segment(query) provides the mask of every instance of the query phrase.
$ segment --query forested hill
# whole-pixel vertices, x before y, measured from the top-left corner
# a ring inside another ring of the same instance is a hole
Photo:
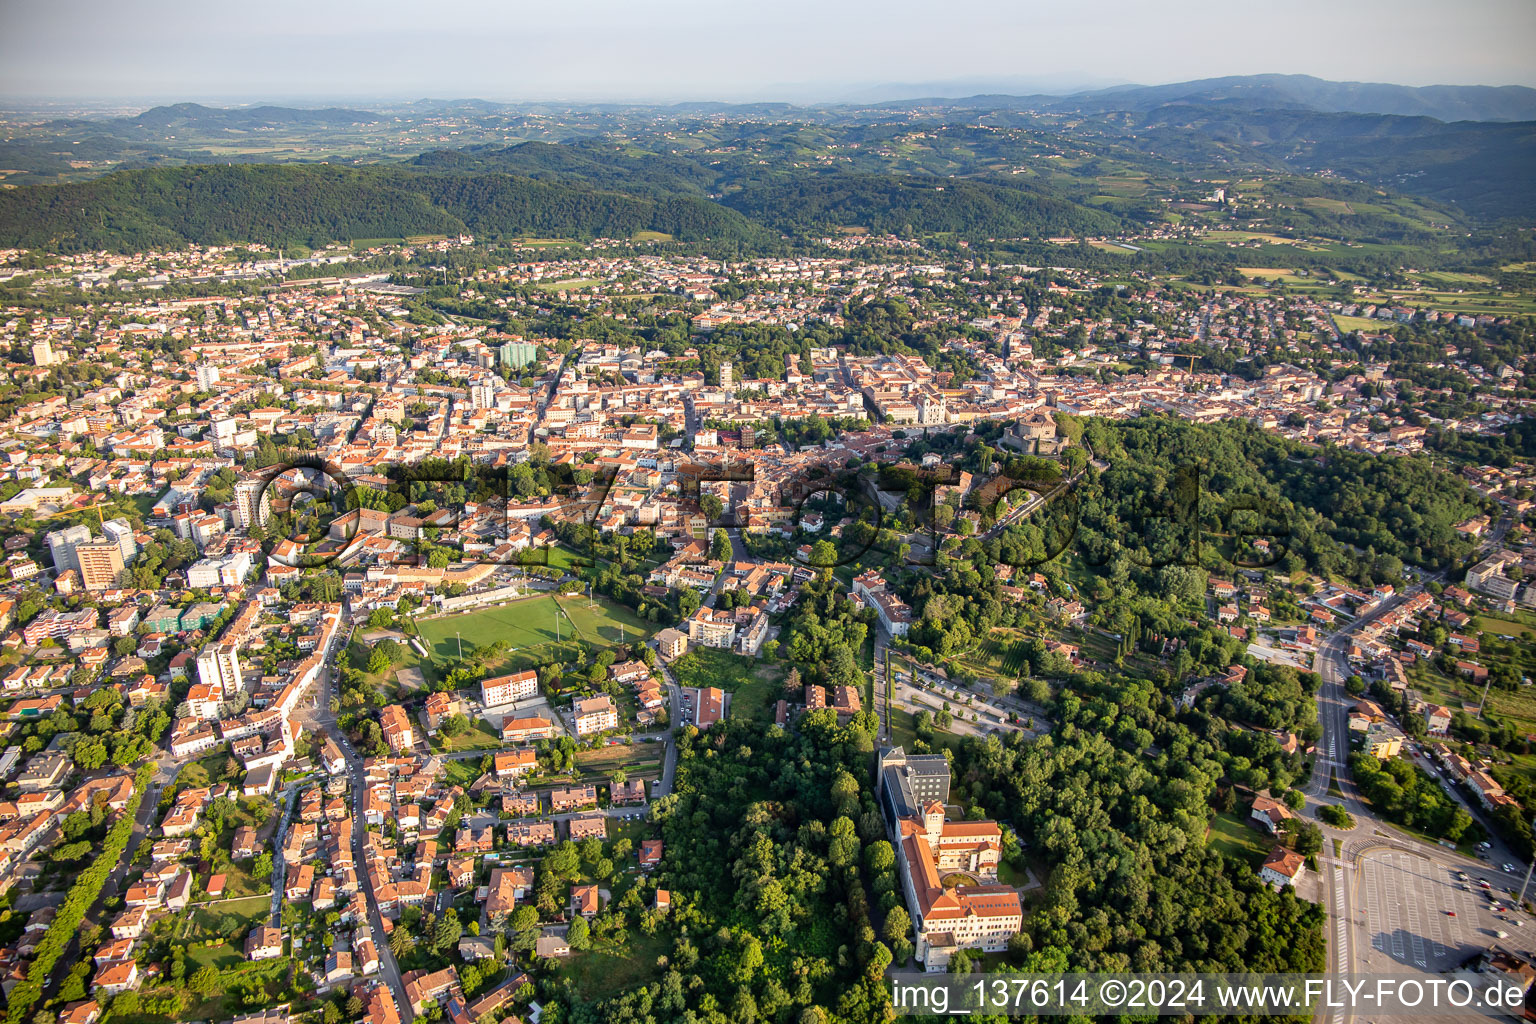
[[[1121,223],[1115,216],[1036,189],[985,180],[937,179],[919,176],[847,175],[807,176],[786,182],[749,187],[728,195],[721,201],[748,216],[787,232],[846,225],[863,227],[877,233],[917,234],[942,233],[969,234],[982,225],[990,236],[1029,236],[1108,233],[1118,230]]]
[[[639,230],[662,231],[681,240],[760,245],[773,241],[773,234],[740,214],[703,198],[642,196],[602,191],[583,184],[536,181],[502,174],[434,175],[398,170],[291,165],[194,166],[120,172],[79,184],[26,187],[0,191],[0,245],[73,252],[99,250],[128,251],[238,242],[323,244],[337,239],[406,237],[467,231],[487,237],[629,237]]]
[[[758,247],[774,245],[781,233],[826,232],[848,225],[879,231],[1029,236],[1115,231],[1120,225],[1116,217],[1030,186],[990,181],[935,181],[895,175],[806,176],[775,184],[748,183],[716,203],[698,194],[695,184],[669,183],[664,175],[649,176],[644,193],[609,190],[609,184],[571,175],[545,181],[485,168],[492,161],[442,160],[417,168],[341,168],[329,165],[202,165],[117,172],[85,183],[24,187],[0,192],[0,245],[73,252],[96,250],[137,251],[186,245],[244,242],[321,244],[335,240],[405,237],[467,231],[481,237],[629,238],[642,231],[661,232],[683,241]]]

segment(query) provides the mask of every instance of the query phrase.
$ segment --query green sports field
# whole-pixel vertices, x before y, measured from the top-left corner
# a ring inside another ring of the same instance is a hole
[[[519,652],[556,642],[558,614],[559,640],[570,641],[573,637],[601,645],[611,645],[648,637],[655,629],[654,625],[641,621],[628,609],[599,597],[589,601],[585,594],[560,597],[544,594],[503,605],[454,615],[418,620],[419,631],[434,660],[445,663],[457,657],[457,634],[464,640],[466,654],[472,645],[479,647],[501,640]]]

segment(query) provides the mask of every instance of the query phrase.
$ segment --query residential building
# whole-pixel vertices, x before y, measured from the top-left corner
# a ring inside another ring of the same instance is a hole
[[[409,715],[401,705],[387,705],[380,711],[380,725],[384,740],[389,749],[397,753],[406,753],[414,746],[415,740]]]
[[[618,727],[617,710],[610,697],[605,695],[576,701],[574,708],[574,722],[576,734],[580,736],[588,736]]]
[[[665,660],[672,661],[687,652],[688,636],[676,629],[668,628],[659,632],[656,637],[658,651]]]
[[[1261,880],[1279,889],[1287,885],[1295,885],[1305,871],[1305,858],[1295,851],[1282,847],[1275,847],[1266,858],[1262,865],[1260,873]]]
[[[199,654],[196,662],[199,681],[216,695],[215,700],[228,700],[244,689],[237,644],[228,642],[214,642],[206,645]]]
[[[530,670],[512,674],[489,678],[481,682],[481,696],[483,705],[488,708],[523,700],[537,695],[537,673]]]
[[[84,589],[94,593],[109,589],[116,585],[124,567],[122,550],[118,542],[107,538],[103,538],[74,546],[74,553]]]

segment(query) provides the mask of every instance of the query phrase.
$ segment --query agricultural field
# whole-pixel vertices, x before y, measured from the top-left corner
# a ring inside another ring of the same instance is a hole
[[[1255,231],[1228,229],[1212,229],[1204,233],[1203,240],[1220,244],[1242,244],[1261,243],[1269,245],[1290,247],[1312,252],[1328,252],[1330,247],[1320,241],[1284,237],[1270,233]]]
[[[582,774],[587,776],[598,775],[605,777],[612,772],[622,768],[629,769],[632,775],[637,773],[644,776],[646,767],[653,768],[659,775],[659,767],[665,752],[665,744],[658,742],[641,742],[643,743],[606,745],[594,749],[577,751],[576,762]]]
[[[1146,177],[1133,175],[1121,176],[1102,175],[1096,179],[1097,186],[1104,195],[1117,198],[1131,198],[1143,196],[1149,191],[1150,183]]]
[[[1000,675],[1006,678],[1016,678],[1025,667],[1024,636],[1014,631],[994,629],[987,637],[979,642],[965,660],[985,673]]]
[[[1238,272],[1250,278],[1261,278],[1266,281],[1279,281],[1289,286],[1299,286],[1318,285],[1323,283],[1305,271],[1292,268],[1264,267],[1237,267]]]

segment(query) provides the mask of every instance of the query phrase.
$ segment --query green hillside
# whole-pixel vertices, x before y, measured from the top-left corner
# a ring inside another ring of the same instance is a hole
[[[660,231],[684,241],[762,243],[772,236],[737,213],[706,200],[688,197],[656,198],[601,191],[579,184],[558,184],[496,174],[433,176],[395,169],[364,169],[289,164],[283,165],[194,166],[117,172],[88,182],[0,191],[0,244],[72,252],[102,249],[123,251],[248,241],[316,245],[335,240],[471,232],[485,236],[627,237],[640,230]]]

